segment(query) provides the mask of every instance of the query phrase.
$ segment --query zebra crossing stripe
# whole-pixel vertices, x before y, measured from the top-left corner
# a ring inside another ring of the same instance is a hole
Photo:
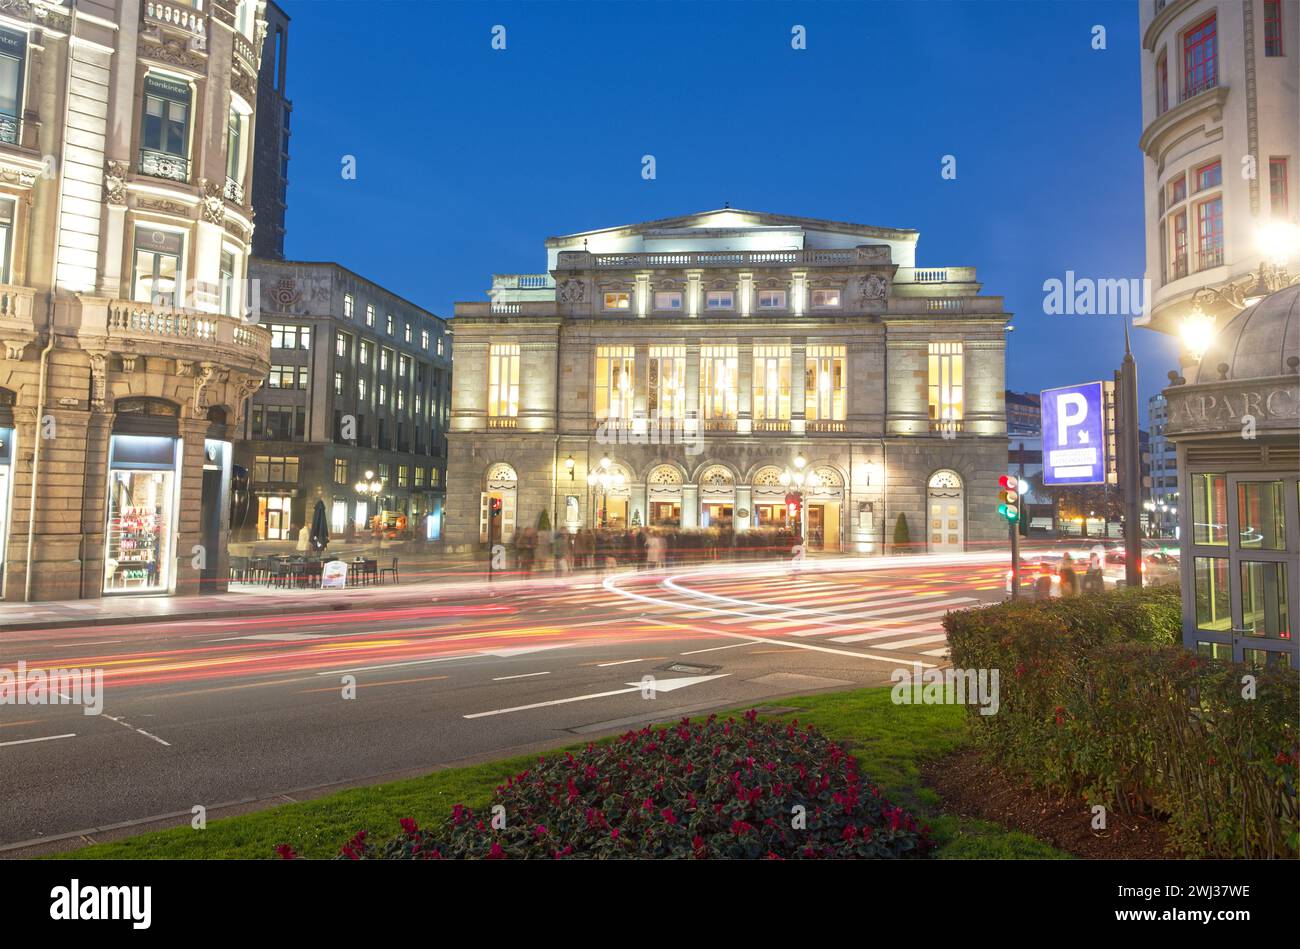
[[[912,646],[932,643],[946,640],[946,633],[940,633],[938,634],[918,637],[897,642],[881,643],[876,643],[874,648],[895,650],[896,649],[903,649]]]

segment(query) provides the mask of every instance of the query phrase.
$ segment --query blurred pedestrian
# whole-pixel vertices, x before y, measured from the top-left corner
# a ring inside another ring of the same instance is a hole
[[[1060,584],[1060,596],[1065,597],[1072,597],[1078,595],[1078,578],[1074,566],[1074,561],[1068,550],[1061,558],[1059,570]]]

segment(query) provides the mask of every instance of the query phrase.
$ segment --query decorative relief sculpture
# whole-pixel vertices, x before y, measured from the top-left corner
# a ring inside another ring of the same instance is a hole
[[[223,224],[225,213],[225,204],[222,184],[204,179],[200,179],[204,195],[201,206],[201,212],[202,218],[205,222],[219,225]]]
[[[889,286],[888,280],[879,274],[871,274],[862,278],[860,289],[861,299],[865,301],[874,301],[885,300],[888,294]]]
[[[104,183],[103,181],[104,201],[109,204],[121,206],[126,204],[125,181],[129,168],[128,163],[119,161],[110,160],[105,163]]]
[[[585,285],[583,281],[571,278],[565,281],[560,287],[557,296],[560,303],[570,304],[581,303],[585,300]]]

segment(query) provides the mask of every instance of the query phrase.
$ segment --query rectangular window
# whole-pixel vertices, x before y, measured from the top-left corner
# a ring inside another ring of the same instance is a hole
[[[269,327],[271,334],[271,344],[273,349],[308,349],[310,345],[310,327],[301,327],[290,324],[273,324]]]
[[[648,397],[647,404],[648,414],[651,419],[685,419],[685,372],[686,352],[684,346],[653,346],[649,348],[648,367]]]
[[[1226,478],[1222,473],[1195,473],[1189,476],[1189,486],[1193,501],[1193,544],[1203,546],[1227,546],[1228,528]]]
[[[350,350],[350,338],[347,334],[341,333],[336,333],[336,345],[335,347],[336,357],[344,359],[348,357]]]
[[[344,382],[344,376],[342,372],[335,371],[333,375],[334,385],[334,393],[341,396],[343,394]]]
[[[1156,84],[1155,93],[1156,113],[1158,117],[1168,109],[1168,62],[1166,53],[1163,49],[1156,63],[1155,80]]]
[[[734,309],[734,296],[732,291],[708,291],[706,295],[706,308],[711,310],[726,309]]]
[[[1224,229],[1221,196],[1197,204],[1198,260],[1198,269],[1203,270],[1222,265],[1223,261],[1223,251]]]
[[[760,309],[785,309],[787,305],[787,300],[786,291],[782,290],[760,290],[758,293],[758,305]]]
[[[755,346],[752,380],[752,411],[754,420],[789,420],[791,416],[791,352],[789,346]]]
[[[430,333],[426,330],[422,330],[421,335],[421,348],[426,351],[429,349],[430,341]]]
[[[0,283],[10,283],[13,242],[14,216],[16,204],[13,199],[0,198]]]
[[[182,235],[149,227],[138,226],[135,233],[134,274],[133,301],[160,306],[174,307],[178,305],[177,290],[181,269]]]
[[[357,382],[358,398],[360,401],[365,402],[367,398],[367,382],[365,378],[359,378]]]
[[[840,421],[846,418],[846,376],[845,372],[846,346],[808,346],[806,353],[805,378],[805,418],[810,421]]]
[[[1168,199],[1168,205],[1171,207],[1185,199],[1187,195],[1187,180],[1185,174],[1179,174],[1176,178],[1172,179],[1167,183]]]
[[[408,466],[404,465],[399,465],[397,468],[398,482],[398,488],[408,488]]]
[[[1172,236],[1170,248],[1170,269],[1169,277],[1172,281],[1188,276],[1188,239],[1187,216],[1186,210],[1182,210],[1172,216]]]
[[[404,323],[404,342],[408,344],[412,342],[412,327],[409,321]]]
[[[220,255],[219,274],[219,291],[221,312],[229,316],[237,315],[236,309],[237,305],[235,275],[235,259],[233,254],[223,249]]]
[[[929,383],[929,416],[932,422],[955,422],[963,419],[964,367],[963,342],[930,342],[929,347],[928,379]]]
[[[1240,534],[1238,546],[1243,549],[1285,550],[1286,546],[1285,513],[1283,481],[1241,481],[1237,483],[1238,521]]]
[[[594,417],[598,419],[632,419],[634,393],[634,349],[629,346],[597,346],[596,358]]]
[[[232,108],[229,112],[227,134],[227,178],[237,186],[242,185],[243,177],[243,166],[242,149],[244,118],[238,111]]]
[[[361,365],[366,366],[371,365],[373,358],[373,344],[369,342],[362,342],[359,348],[359,361]]]
[[[410,374],[410,357],[403,355],[398,355],[398,379],[406,379]]]
[[[700,405],[701,417],[707,420],[728,420],[736,418],[738,410],[738,351],[736,346],[702,346],[700,352]]]
[[[426,469],[422,466],[416,466],[414,470],[414,486],[417,488],[422,488],[425,486],[426,476]]]
[[[297,376],[297,367],[282,365],[271,365],[268,380],[268,387],[274,389],[290,389],[295,388],[295,380]],[[303,372],[305,373],[305,366]]]
[[[345,293],[343,299],[343,314],[345,318],[352,319],[354,315],[354,296],[350,293]]]
[[[15,31],[0,30],[0,143],[15,145],[20,144],[21,117],[23,112],[26,35]]]
[[[1217,160],[1197,168],[1193,173],[1194,183],[1194,189],[1197,193],[1220,186],[1222,182],[1222,171],[1221,162]]]
[[[1184,77],[1182,98],[1186,99],[1217,86],[1217,27],[1215,15],[1211,15],[1195,25],[1184,34],[1183,45],[1183,68]]]
[[[1240,573],[1243,627],[1253,636],[1290,640],[1286,564],[1278,562],[1261,562],[1243,561],[1240,565]]]
[[[388,404],[388,389],[386,385],[381,382],[378,386],[377,406],[383,408],[387,408]]]
[[[658,311],[680,311],[683,306],[683,294],[679,291],[661,291],[654,294],[654,309]]]
[[[1195,557],[1194,562],[1194,580],[1196,619],[1197,628],[1228,633],[1233,626],[1230,603],[1229,562],[1226,558],[1208,557]]]
[[[1270,205],[1272,214],[1277,217],[1287,217],[1289,213],[1288,172],[1288,159],[1284,157],[1271,157],[1269,163]]]
[[[492,417],[517,417],[519,405],[519,358],[520,348],[518,344],[491,344],[489,356],[489,371],[488,414]]]
[[[437,356],[444,356],[444,342],[442,337],[439,337],[437,341]]]
[[[385,373],[389,372],[391,363],[392,351],[385,348],[381,348],[380,353],[380,362],[379,369],[381,373]]]
[[[611,310],[626,309],[630,309],[630,294],[626,292],[607,292],[603,294],[604,309]]]
[[[191,89],[188,83],[150,74],[144,80],[144,110],[141,129],[141,172],[148,175],[187,182],[189,174],[188,160],[189,118],[191,98]]]
[[[1282,27],[1282,5],[1281,0],[1264,0],[1264,45],[1266,57],[1280,57],[1284,55],[1284,51]]]
[[[386,315],[386,329],[387,335],[393,336],[394,332],[394,316],[390,313]]]
[[[335,484],[346,485],[348,482],[348,460],[344,458],[336,458],[333,462],[333,480]]]
[[[255,457],[254,479],[258,483],[295,484],[299,481],[299,457],[285,456],[259,456]]]
[[[814,289],[812,292],[812,307],[839,307],[841,303],[840,291],[837,289]]]
[[[375,319],[375,309],[373,305],[367,303],[366,307],[365,324],[368,327],[373,327]]]

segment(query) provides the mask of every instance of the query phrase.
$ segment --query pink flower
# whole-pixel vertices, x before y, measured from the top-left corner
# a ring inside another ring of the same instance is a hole
[[[404,833],[411,836],[417,833],[419,829],[416,822],[413,818],[407,817],[401,819],[399,823]]]
[[[275,847],[275,851],[283,860],[292,860],[297,859],[297,855],[290,845],[286,844],[280,844]]]
[[[499,842],[494,841],[485,859],[504,859],[506,855]]]

